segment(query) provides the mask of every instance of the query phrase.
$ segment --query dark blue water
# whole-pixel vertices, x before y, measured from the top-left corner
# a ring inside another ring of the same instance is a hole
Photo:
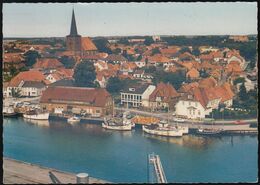
[[[4,142],[4,156],[28,162],[75,173],[84,172],[88,173],[92,176],[113,182],[147,182],[147,154],[154,152],[160,156],[168,182],[257,182],[257,158],[258,142],[257,137],[247,136],[233,136],[233,139],[229,136],[218,138],[208,138],[193,136],[185,136],[181,138],[176,138],[152,137],[143,133],[140,129],[128,132],[108,131],[103,129],[98,125],[88,124],[70,125],[65,122],[36,122],[32,123],[19,118],[4,119],[3,144]]]

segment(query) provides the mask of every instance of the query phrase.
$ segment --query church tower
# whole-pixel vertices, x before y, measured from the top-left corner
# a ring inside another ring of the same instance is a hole
[[[75,17],[74,10],[73,8],[72,15],[71,26],[70,30],[70,34],[66,36],[66,44],[67,50],[77,52],[81,52],[81,35],[78,34],[77,29]]]

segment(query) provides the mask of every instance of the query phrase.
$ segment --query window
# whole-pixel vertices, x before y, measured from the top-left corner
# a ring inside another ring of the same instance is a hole
[[[200,111],[198,111],[198,115],[200,115]]]
[[[191,102],[189,102],[189,105],[191,105]]]
[[[183,100],[182,102],[183,106],[185,104]]]
[[[197,101],[195,104],[195,107],[199,106],[198,105]]]
[[[96,110],[96,113],[100,113],[100,110]]]

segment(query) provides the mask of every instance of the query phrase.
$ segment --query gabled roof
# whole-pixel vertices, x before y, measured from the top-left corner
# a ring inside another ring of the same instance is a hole
[[[62,63],[58,60],[55,58],[40,58],[36,60],[38,61],[33,65],[33,68],[42,69],[54,69],[62,67],[64,67]]]
[[[180,87],[179,92],[185,92],[185,93],[189,92],[194,88],[198,87],[199,86],[198,82],[194,82],[190,83],[184,84]]]
[[[198,78],[200,75],[198,71],[194,68],[193,68],[189,70],[186,74],[187,77],[194,78]]]
[[[201,79],[198,83],[199,83],[199,87],[207,87],[205,88],[215,87],[217,85],[217,81],[212,77],[208,77],[208,78]]]
[[[179,95],[175,89],[172,85],[168,83],[166,84],[162,82],[159,82],[161,83],[157,84],[156,88],[149,97],[149,100],[152,101],[156,101],[156,97],[162,97],[162,101],[164,102],[168,102],[173,98],[178,97]]]
[[[95,45],[89,37],[83,37],[82,36],[81,41],[82,50],[88,51],[91,50],[89,51],[97,50],[97,49]]]
[[[107,56],[105,60],[110,61],[127,61],[127,59],[121,55],[111,54]]]
[[[147,88],[148,88],[149,84],[142,84],[138,83],[136,84],[130,85],[122,90],[123,93],[138,94],[143,94]]]
[[[21,54],[22,53],[4,53],[3,60],[4,64],[6,62],[10,63],[9,62],[11,63],[12,62],[20,62],[24,60],[24,59]]]
[[[18,74],[10,81],[9,86],[13,87],[17,87],[21,82],[22,81],[44,81],[45,79],[45,77],[42,72],[35,70],[30,70],[32,71],[27,71],[21,72]]]
[[[99,88],[93,88],[73,87],[64,87],[58,86],[56,87],[50,87],[48,88],[44,91],[40,100],[41,103],[49,103],[57,101],[76,102],[88,103],[93,106],[100,107],[104,107],[107,101],[107,100],[110,96],[110,94],[105,90],[107,89]]]
[[[155,54],[155,55],[148,58],[148,61],[156,62],[163,63],[169,62],[171,60],[169,58],[164,56],[161,54]]]
[[[23,85],[21,86],[23,87],[27,87],[40,88],[44,88],[45,86],[46,85],[42,82],[40,81],[25,81]]]

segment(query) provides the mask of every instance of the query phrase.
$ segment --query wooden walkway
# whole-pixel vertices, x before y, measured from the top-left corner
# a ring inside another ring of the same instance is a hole
[[[51,171],[61,182],[62,183],[66,184],[71,183],[75,184],[76,182],[76,174],[60,171],[53,169],[40,166],[11,159],[3,157],[3,183],[6,184],[51,184],[52,182],[50,178],[49,177],[49,171]],[[109,182],[97,179],[90,177],[89,179],[89,183],[109,183]]]

